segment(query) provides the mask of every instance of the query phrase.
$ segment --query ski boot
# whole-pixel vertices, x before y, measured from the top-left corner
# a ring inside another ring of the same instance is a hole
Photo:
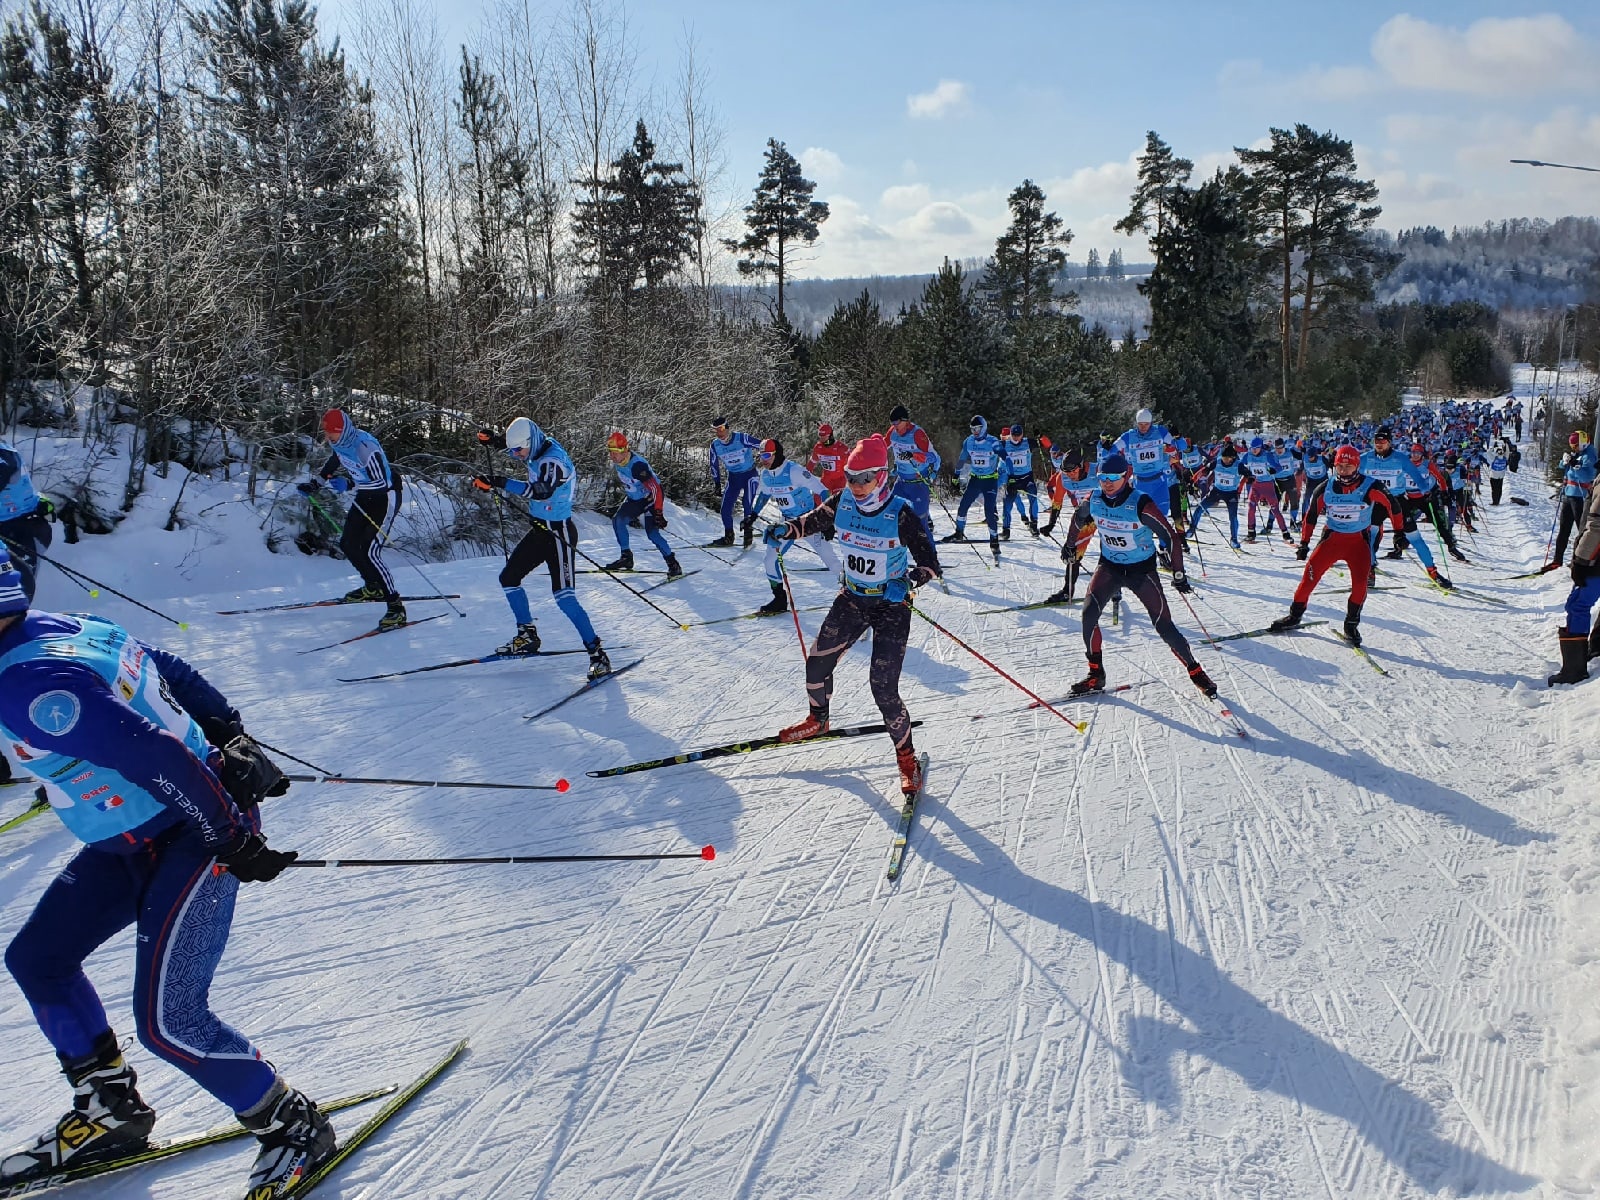
[[[1469,563],[1467,557],[1455,546],[1453,545],[1448,547],[1448,552],[1453,560],[1463,563]]]
[[[1383,557],[1392,560],[1399,560],[1403,555],[1404,550],[1409,546],[1409,540],[1404,533],[1398,533],[1394,535],[1392,548]]]
[[[279,1080],[275,1081],[267,1096],[250,1111],[237,1114],[240,1124],[257,1137],[261,1147],[251,1172],[246,1192],[250,1200],[265,1200],[286,1195],[304,1177],[311,1174],[335,1152],[336,1142],[332,1125],[311,1099]]]
[[[1240,542],[1236,539],[1230,539],[1230,547],[1236,551],[1243,551]]]
[[[363,584],[346,593],[340,600],[344,603],[353,603],[381,601],[386,598],[383,590]]]
[[[379,621],[378,626],[379,630],[390,630],[397,629],[406,625],[408,620],[406,611],[398,596],[386,596],[387,604],[386,612]]]
[[[784,588],[781,583],[771,583],[773,595],[771,600],[756,611],[760,614],[765,615],[781,614],[789,610]]]
[[[1009,541],[1011,538],[1011,532],[1010,527],[1004,527],[999,534],[999,539],[1003,541]]]
[[[1209,699],[1215,698],[1218,693],[1217,686],[1197,661],[1187,664],[1188,673],[1195,686]]]
[[[1363,605],[1352,602],[1347,602],[1347,611],[1343,627],[1343,631],[1346,638],[1353,646],[1360,647],[1362,642],[1359,625]]]
[[[1428,577],[1433,580],[1438,586],[1447,591],[1453,589],[1453,584],[1449,578],[1445,576],[1435,567],[1429,567],[1427,570]]]
[[[1247,544],[1254,544],[1257,540],[1256,530],[1247,530],[1247,534],[1245,540]]]
[[[1565,626],[1558,630],[1562,667],[1559,672],[1547,678],[1547,685],[1552,687],[1558,684],[1569,684],[1581,682],[1588,678],[1587,659],[1588,639],[1583,635],[1574,634]]]
[[[532,656],[539,652],[541,642],[535,623],[519,624],[513,638],[507,643],[497,648],[495,654],[503,656]]]
[[[1051,537],[1057,522],[1056,514],[1052,513],[1051,519],[1038,529],[1037,536]]]
[[[953,532],[939,539],[940,543],[958,543],[967,541],[964,529],[958,525]]]
[[[989,544],[994,562],[998,565],[1001,558],[999,537],[991,536]]]
[[[597,636],[594,641],[586,646],[590,660],[590,664],[587,677],[591,681],[600,679],[612,673],[612,666],[600,640]]]
[[[675,555],[668,555],[665,560],[668,581],[682,576],[684,572]]]
[[[753,518],[747,518],[742,524],[743,546],[746,550],[753,545],[753,538],[754,522]]]
[[[30,1144],[0,1158],[0,1185],[9,1185],[48,1175],[61,1168],[112,1159],[144,1148],[157,1116],[143,1101],[136,1090],[137,1074],[122,1059],[114,1033],[108,1030],[97,1039],[89,1054],[80,1059],[61,1058],[63,1071],[74,1090],[73,1108],[49,1130],[41,1134]]]
[[[1291,603],[1289,614],[1270,623],[1269,628],[1274,632],[1282,632],[1300,625],[1307,606],[1297,601]]]
[[[1106,683],[1106,676],[1103,666],[1103,660],[1100,655],[1095,654],[1088,657],[1088,672],[1085,678],[1071,685],[1070,695],[1079,696],[1103,691]]]
[[[1044,602],[1046,604],[1063,604],[1071,602],[1074,598],[1070,588],[1063,586],[1061,589],[1047,597]]]
[[[908,743],[905,747],[897,748],[896,755],[902,795],[908,799],[916,795],[922,788],[923,776],[921,764],[912,745]]]
[[[634,561],[631,549],[621,551],[617,559],[606,565],[603,569],[609,571],[634,571]]]
[[[777,736],[781,743],[797,743],[827,734],[829,728],[827,711],[812,709],[804,720],[794,725],[782,729]]]
[[[1290,532],[1286,529],[1281,531],[1283,541],[1287,544],[1293,544],[1294,538]]]
[[[732,530],[730,529],[725,532],[723,536],[707,544],[709,548],[731,548],[734,544],[734,536]]]
[[[1156,557],[1160,567],[1170,572],[1172,568],[1172,560],[1170,551],[1164,547],[1158,547]]]
[[[1037,520],[1033,519],[1026,522],[1028,528],[1032,537],[1037,538],[1041,537],[1041,530]]]

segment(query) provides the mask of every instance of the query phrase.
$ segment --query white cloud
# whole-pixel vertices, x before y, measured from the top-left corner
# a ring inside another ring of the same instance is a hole
[[[965,239],[977,233],[976,223],[959,205],[945,200],[925,205],[903,224],[904,232],[916,237]]]
[[[843,177],[845,170],[844,163],[838,154],[825,148],[809,147],[798,156],[804,171],[815,181],[821,183],[835,183]]]
[[[879,206],[887,211],[909,212],[916,211],[931,202],[931,193],[929,187],[923,183],[914,184],[892,186],[884,190],[880,197]]]
[[[961,81],[942,79],[932,91],[907,96],[907,112],[910,117],[921,119],[939,119],[964,106],[970,97],[971,89],[969,85]]]
[[[1415,89],[1486,94],[1549,89],[1594,88],[1600,68],[1600,47],[1577,32],[1562,16],[1551,13],[1530,17],[1480,19],[1463,30],[1445,27],[1403,13],[1390,19],[1373,35],[1372,59],[1395,83]]]

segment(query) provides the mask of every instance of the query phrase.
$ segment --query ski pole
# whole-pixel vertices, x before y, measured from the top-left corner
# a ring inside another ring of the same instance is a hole
[[[942,497],[938,497],[942,509],[955,527],[960,531],[960,522],[952,515],[948,506]],[[991,565],[983,557],[976,544],[967,539],[963,530],[961,540],[972,546],[974,553],[988,569]]]
[[[674,617],[660,606],[622,580],[617,573],[610,570],[573,544],[574,552],[632,594],[678,626],[682,630],[687,630],[691,627]]]
[[[1553,547],[1553,543],[1561,511],[1562,503],[1558,500],[1556,511],[1553,517],[1552,522],[1547,540],[1547,545],[1545,557],[1545,563],[1548,564],[1551,560],[1551,554]]]
[[[698,850],[686,852],[667,852],[636,854],[586,854],[564,855],[423,858],[401,859],[297,859],[287,864],[292,867],[313,868],[351,868],[480,865],[519,865],[543,863],[617,861],[650,861],[670,859],[699,859],[710,862],[716,858],[715,846],[708,844]]]
[[[251,739],[262,749],[299,764],[309,767],[323,776],[336,776],[338,772],[332,772],[313,763],[296,756],[264,742],[252,736]]]
[[[296,782],[406,786],[440,788],[471,788],[501,790],[547,790],[565,793],[571,786],[568,780],[562,778],[552,785],[518,784],[512,783],[428,780],[392,778],[358,777],[324,774],[313,775],[285,774],[284,778]],[[264,749],[272,749],[263,744]]]
[[[802,655],[803,662],[808,662],[808,653],[798,617],[798,613],[784,562],[784,549],[778,549],[776,557],[790,612],[793,619]]]
[[[1074,721],[965,642],[960,638],[913,604],[910,610],[970,654],[1039,704],[1081,733],[1087,733],[1088,723]]]
[[[357,503],[352,503],[350,511],[359,513],[373,527],[384,545],[407,557],[409,563],[438,598],[444,599],[448,606],[460,617],[464,618],[467,614],[459,608],[428,578],[414,558],[392,541],[382,526],[376,521]],[[331,516],[312,494],[306,493],[309,502],[332,521]]]
[[[91,598],[98,598],[100,590],[106,591],[176,626],[182,630],[188,630],[190,625],[141,602],[110,586],[101,582],[40,552],[37,557],[54,566],[86,590]]]

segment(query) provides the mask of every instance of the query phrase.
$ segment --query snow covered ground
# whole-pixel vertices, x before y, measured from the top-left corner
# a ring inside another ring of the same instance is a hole
[[[298,785],[266,812],[272,842],[317,857],[676,851],[716,844],[715,862],[303,871],[247,888],[213,1000],[297,1085],[323,1097],[412,1076],[456,1036],[471,1035],[471,1054],[317,1195],[418,1200],[950,1198],[1577,1196],[1600,1191],[1600,917],[1600,795],[1591,743],[1600,722],[1600,683],[1547,692],[1566,575],[1507,581],[1541,562],[1552,509],[1529,464],[1510,486],[1533,507],[1494,507],[1452,575],[1505,606],[1433,592],[1412,560],[1383,575],[1363,625],[1384,679],[1323,629],[1199,649],[1251,737],[1229,736],[1133,605],[1106,638],[1110,680],[1135,689],[1067,708],[1090,726],[1079,735],[924,623],[914,621],[903,689],[933,762],[902,881],[885,883],[895,770],[887,739],[868,738],[593,781],[584,771],[776,730],[804,713],[802,661],[789,618],[681,629],[598,575],[579,589],[617,664],[644,654],[645,665],[531,725],[521,717],[580,681],[583,656],[473,667],[381,683],[343,684],[344,677],[486,652],[511,632],[492,559],[426,566],[466,612],[339,650],[299,652],[371,625],[376,607],[222,617],[215,610],[336,594],[355,581],[341,562],[265,552],[253,513],[220,484],[192,483],[206,518],[166,534],[163,480],[119,533],[54,548],[64,561],[190,623],[184,632],[108,595],[92,600],[45,567],[41,606],[102,611],[201,665],[264,740],[337,772],[408,777],[575,782],[568,794]],[[951,594],[925,588],[927,613],[1052,700],[1083,671],[1077,609],[982,615],[975,610],[1040,598],[1060,584],[1054,546],[1023,537],[993,570],[969,546],[942,546]],[[1236,556],[1208,534],[1194,611],[1214,636],[1259,627],[1284,610],[1298,567],[1281,542]],[[17,1141],[55,1118],[68,1093],[10,978],[0,988],[0,1131]],[[76,1187],[83,1196],[185,1198],[237,1195],[251,1154],[238,1143]],[[691,577],[651,595],[684,623],[748,611],[768,597],[756,550],[729,566],[686,550]],[[46,818],[0,838],[0,930],[10,935],[74,845]],[[186,1079],[135,1046],[131,1054],[166,1135],[211,1126],[226,1115]],[[117,938],[89,963],[120,1032],[130,1036],[131,939]],[[875,721],[862,647],[843,662],[834,719]],[[547,648],[578,645],[537,578],[530,583]],[[673,513],[675,543],[715,535],[703,515]],[[1336,622],[1344,602],[1329,578],[1308,617]],[[799,603],[826,604],[827,576],[799,573]],[[611,558],[610,528],[587,520],[585,550]],[[406,591],[428,591],[415,570],[392,561]],[[15,787],[0,793],[0,819],[27,800]],[[1198,620],[1176,599],[1181,625],[1198,640]],[[638,537],[640,566],[660,564]],[[823,613],[800,613],[809,638]]]

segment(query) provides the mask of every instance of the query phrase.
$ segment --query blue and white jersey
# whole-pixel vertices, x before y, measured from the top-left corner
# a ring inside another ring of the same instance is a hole
[[[1114,449],[1123,454],[1132,465],[1135,476],[1147,479],[1153,479],[1166,473],[1170,469],[1166,446],[1172,439],[1165,425],[1152,425],[1148,433],[1140,433],[1136,427],[1127,431],[1116,441]]]
[[[828,494],[825,486],[803,466],[793,460],[787,460],[775,469],[761,468],[759,489],[753,510],[758,514],[769,497],[775,502],[785,518],[792,519],[817,507],[818,497]]]
[[[1181,455],[1181,465],[1192,475],[1197,472],[1204,466],[1205,456],[1199,449],[1192,447]]]
[[[731,430],[726,439],[713,439],[709,448],[709,460],[711,472],[716,483],[721,486],[724,472],[731,476],[753,473],[756,469],[755,454],[761,440],[752,435]]]
[[[1488,461],[1488,465],[1492,474],[1497,477],[1503,477],[1509,466],[1509,448],[1503,440],[1496,439],[1492,447],[1492,456]],[[1463,454],[1462,459],[1463,463],[1470,463],[1470,451]]]
[[[1236,493],[1242,484],[1245,473],[1239,459],[1235,458],[1233,465],[1224,464],[1220,459],[1213,465],[1211,472],[1211,490],[1227,494]]]
[[[620,464],[612,463],[627,500],[655,499],[655,490],[651,485],[654,479],[654,473],[647,460],[635,452],[626,460]],[[640,478],[639,466],[643,466],[643,478]]]
[[[0,523],[33,514],[38,506],[40,498],[31,481],[30,474],[22,457],[9,443],[0,440]]]
[[[546,522],[563,522],[571,516],[576,491],[576,470],[571,458],[560,444],[547,436],[536,457],[531,457],[527,465],[528,481],[508,480],[505,490],[510,494],[528,497],[527,508],[530,515]],[[534,490],[541,492],[543,498],[535,498]]]
[[[1436,489],[1437,483],[1426,460],[1419,464],[1407,459],[1404,465],[1406,474],[1405,491],[1413,497],[1426,496]]]
[[[900,514],[909,504],[902,496],[892,496],[878,513],[866,514],[859,509],[851,492],[847,488],[841,495],[835,522],[837,548],[843,560],[845,589],[857,595],[879,597],[891,602],[902,601],[907,593],[906,575],[910,564],[908,550],[900,537]]]
[[[356,427],[353,422],[347,422],[343,434],[331,447],[333,453],[321,473],[325,477],[331,477],[335,468],[335,461],[347,471],[357,491],[371,491],[388,490],[392,482],[389,464],[380,444],[373,435]]]
[[[1294,478],[1298,471],[1299,465],[1292,452],[1285,452],[1282,456],[1273,455],[1278,458],[1278,464],[1273,474],[1274,480],[1286,482]]]
[[[1574,454],[1569,455],[1569,463],[1565,472],[1564,496],[1586,496],[1600,472],[1596,465],[1600,463],[1595,445],[1591,444],[1583,447]]]
[[[1364,534],[1372,523],[1375,504],[1371,494],[1375,481],[1358,474],[1347,483],[1336,478],[1329,480],[1322,492],[1323,509],[1328,530],[1338,532]]]
[[[1245,453],[1239,460],[1245,472],[1256,482],[1269,482],[1276,477],[1280,469],[1280,465],[1275,455],[1264,450],[1259,454],[1253,451]]]
[[[943,462],[925,432],[918,426],[912,425],[903,436],[892,425],[888,431],[887,438],[897,478],[903,481],[925,482],[934,477]],[[923,461],[918,461],[918,455],[923,456]]]
[[[972,478],[981,479],[997,478],[1004,470],[1004,460],[1000,440],[989,433],[979,437],[970,434],[964,441],[957,465],[957,472],[964,466],[970,466]]]
[[[0,732],[9,740],[12,754],[42,782],[53,809],[76,838],[115,854],[142,851],[150,839],[183,821],[199,829],[208,846],[222,847],[246,826],[245,819],[204,762],[211,750],[196,721],[177,703],[150,650],[114,623],[100,617],[33,612],[0,637]]]
[[[1101,540],[1100,555],[1113,562],[1127,564],[1147,560],[1155,554],[1156,545],[1153,531],[1139,518],[1140,501],[1144,494],[1129,486],[1125,486],[1117,503],[1109,503],[1101,491],[1097,491],[1089,500],[1089,508]]]
[[[1014,442],[1009,439],[1001,440],[1001,450],[1005,460],[1006,474],[1009,479],[1022,479],[1031,478],[1033,473],[1033,450],[1031,442],[1025,438],[1020,442]]]
[[[1303,468],[1308,484],[1314,484],[1327,478],[1329,474],[1329,463],[1327,457],[1322,454],[1307,452],[1303,459]]]
[[[1380,455],[1374,450],[1369,450],[1362,454],[1360,466],[1361,473],[1382,484],[1391,495],[1399,495],[1404,489],[1404,484],[1409,478],[1407,468],[1410,463],[1392,451],[1386,455]]]

